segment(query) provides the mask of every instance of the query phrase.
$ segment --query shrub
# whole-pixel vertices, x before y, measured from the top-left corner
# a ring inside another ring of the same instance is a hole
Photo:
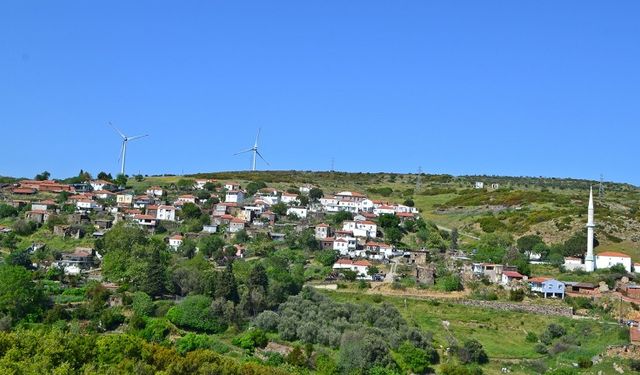
[[[472,339],[464,343],[463,347],[458,350],[458,357],[462,363],[467,364],[472,363],[483,364],[488,362],[488,357],[481,344],[476,340]]]
[[[206,296],[198,295],[186,297],[181,303],[169,309],[166,316],[170,321],[178,326],[191,329],[212,333],[218,333],[226,330],[226,325],[218,321],[218,319],[212,312],[210,308],[212,299]]]
[[[547,348],[544,344],[540,343],[539,343],[535,345],[534,349],[536,353],[541,354],[547,354],[548,352]]]
[[[548,332],[552,338],[558,338],[563,336],[567,333],[566,332],[565,328],[557,324],[553,323],[547,327],[546,333],[547,332]]]
[[[482,370],[478,367],[474,366],[475,367],[467,367],[459,365],[449,364],[445,364],[440,367],[441,374],[444,375],[481,375],[483,374]]]
[[[159,343],[163,341],[170,332],[170,327],[166,319],[160,318],[148,318],[145,322],[145,327],[139,334],[146,340],[150,342],[154,342]]]
[[[589,368],[593,366],[593,363],[591,359],[586,357],[581,357],[578,359],[578,363],[579,367],[584,369]]]
[[[639,372],[640,372],[640,359],[631,359],[629,363],[630,368],[634,371]]]
[[[233,339],[232,342],[233,344],[251,352],[253,352],[256,347],[264,347],[268,344],[268,339],[264,331],[258,328],[251,328],[240,336]]]
[[[457,275],[448,275],[438,279],[436,283],[438,289],[449,292],[454,291],[458,291],[463,290],[463,286],[460,277]]]
[[[176,342],[176,348],[178,352],[182,354],[199,349],[210,349],[222,354],[227,353],[230,349],[229,347],[219,341],[214,337],[201,334],[189,333],[183,337],[179,338]]]
[[[272,311],[268,310],[259,314],[254,320],[255,326],[265,331],[270,332],[276,332],[278,327],[278,323],[280,318],[278,314]]]
[[[536,343],[538,340],[538,336],[533,332],[528,332],[525,339],[528,342],[532,343]]]
[[[143,292],[139,291],[134,293],[132,300],[132,308],[136,315],[143,317],[150,316],[153,314],[154,307],[153,302],[150,296]]]
[[[116,328],[123,323],[125,319],[124,315],[122,315],[120,309],[110,308],[104,310],[101,314],[98,323],[100,329],[107,330],[112,330]]]
[[[518,289],[514,290],[510,290],[509,296],[509,300],[512,301],[519,302],[523,301],[525,294],[523,290],[521,289]]]

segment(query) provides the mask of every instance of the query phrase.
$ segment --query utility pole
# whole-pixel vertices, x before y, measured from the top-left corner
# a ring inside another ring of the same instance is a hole
[[[601,201],[604,197],[604,189],[603,174],[600,175],[599,190],[599,198]]]
[[[418,168],[416,180],[415,192],[413,193],[418,194],[422,187],[421,179],[422,175],[422,169],[420,165]]]

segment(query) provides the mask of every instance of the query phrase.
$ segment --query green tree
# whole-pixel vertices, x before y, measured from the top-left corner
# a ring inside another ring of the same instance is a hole
[[[393,244],[397,244],[398,243],[402,240],[403,234],[401,230],[399,228],[395,227],[391,227],[384,230],[385,237],[388,242]]]
[[[429,368],[430,363],[429,358],[425,350],[416,347],[408,342],[404,342],[398,349],[398,353],[401,357],[402,361],[405,365],[406,369],[414,373],[418,373],[418,374],[426,372]]]
[[[150,296],[142,291],[139,291],[134,293],[132,300],[132,308],[135,314],[141,317],[149,316],[153,313],[154,307],[153,302]]]
[[[517,247],[519,251],[525,253],[529,253],[533,252],[534,248],[539,245],[544,243],[543,239],[537,235],[527,235],[519,238],[516,242]]]
[[[457,228],[453,228],[451,231],[450,236],[451,245],[451,249],[457,250],[458,249],[458,245],[459,233]]]
[[[340,211],[333,215],[332,219],[334,224],[337,225],[341,225],[343,221],[353,220],[353,215],[351,212],[345,211]]]
[[[126,175],[122,174],[118,174],[113,182],[118,186],[125,187],[128,181],[128,177]]]
[[[210,307],[212,302],[211,298],[200,295],[187,296],[180,304],[171,308],[167,313],[167,318],[173,323],[181,327],[211,333],[218,333],[224,331],[226,327],[214,314]]]
[[[251,196],[257,193],[259,190],[267,187],[266,183],[262,181],[252,181],[247,184],[245,188],[247,195],[247,196]]]
[[[16,217],[18,214],[18,210],[12,206],[3,203],[1,204],[0,205],[0,219],[10,217]]]
[[[390,228],[396,228],[400,224],[400,220],[396,215],[390,214],[383,214],[378,217],[378,224],[381,228],[385,229]]]
[[[32,273],[23,267],[8,265],[0,265],[0,312],[10,316],[16,320],[24,318],[28,314],[41,312],[45,305],[45,299],[42,289],[32,281]]]
[[[235,278],[231,264],[228,264],[225,270],[219,273],[218,274],[216,286],[215,293],[216,298],[223,298],[227,300],[232,301],[236,303],[239,301],[239,296],[237,287],[237,283]]]
[[[462,348],[458,349],[458,357],[463,364],[467,364],[471,363],[482,364],[487,363],[489,360],[487,355],[482,345],[476,340],[472,339],[465,342]]]
[[[335,250],[329,249],[318,252],[317,255],[316,253],[315,259],[324,266],[327,267],[331,266],[337,261],[339,257],[339,253]]]
[[[280,216],[285,216],[287,212],[288,207],[287,206],[285,203],[280,202],[271,206],[271,211]]]
[[[33,178],[38,181],[42,181],[49,180],[51,174],[47,171],[43,171],[42,173],[38,174]]]
[[[320,198],[322,198],[324,195],[322,190],[316,187],[312,188],[311,188],[309,192],[309,198],[311,201],[312,202],[318,202]]]
[[[413,199],[409,198],[408,198],[402,203],[406,206],[410,207],[414,207],[415,205],[415,203]]]
[[[199,219],[202,214],[202,213],[199,207],[193,203],[188,202],[183,205],[181,210],[180,213],[181,218],[186,219]]]
[[[581,231],[576,233],[570,238],[564,242],[564,251],[563,255],[568,256],[581,257],[586,253],[587,241],[587,235],[585,231]],[[594,247],[597,247],[599,245],[599,241],[594,237]]]

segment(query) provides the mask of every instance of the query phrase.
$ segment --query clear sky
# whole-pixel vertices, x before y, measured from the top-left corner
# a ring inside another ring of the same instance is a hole
[[[414,172],[420,167],[428,173],[553,176],[598,179],[602,172],[607,180],[640,184],[639,152],[640,124],[640,1],[450,1],[341,1],[34,1],[8,0],[0,2],[0,175],[31,176],[48,169],[55,178],[75,175],[80,170],[118,172],[119,136],[107,126],[109,120],[128,134],[148,133],[152,136],[129,144],[128,173],[182,173],[248,169],[250,155],[231,155],[252,145],[258,127],[262,127],[261,151],[273,169],[329,170],[334,157],[336,170]]]

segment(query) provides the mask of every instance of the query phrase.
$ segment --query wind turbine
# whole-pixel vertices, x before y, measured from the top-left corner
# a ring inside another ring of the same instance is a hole
[[[254,145],[252,148],[233,154],[235,155],[233,156],[249,152],[253,152],[252,159],[252,171],[256,171],[256,155],[260,157],[267,165],[270,165],[264,158],[260,153],[258,150],[258,143],[260,132],[261,129],[259,127],[258,131]]]
[[[148,135],[148,134],[141,135],[130,137],[129,137],[124,134],[110,122],[109,121],[109,125],[122,137],[122,144],[120,156],[121,166],[121,170],[120,172],[123,176],[125,173],[125,169],[126,153],[127,143],[130,141],[149,136]]]

